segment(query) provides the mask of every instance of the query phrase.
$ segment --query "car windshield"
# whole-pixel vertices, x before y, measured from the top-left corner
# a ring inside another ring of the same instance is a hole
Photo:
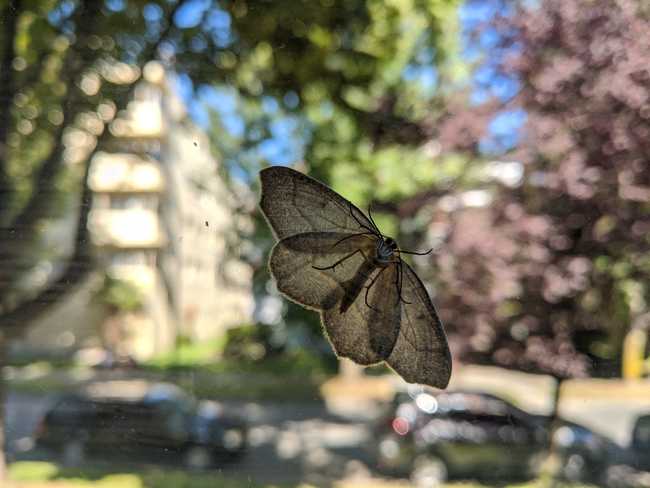
[[[0,485],[20,488],[351,487],[650,488],[650,3],[642,0],[0,0]]]

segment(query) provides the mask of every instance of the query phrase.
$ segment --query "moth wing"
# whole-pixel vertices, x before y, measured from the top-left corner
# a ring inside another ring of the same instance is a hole
[[[426,384],[437,388],[446,388],[451,375],[451,357],[445,333],[441,322],[425,288],[420,279],[407,263],[402,262],[402,275],[401,296],[406,303],[402,302],[401,311],[400,331],[394,347],[386,362],[396,372],[407,382],[412,383]]]
[[[321,310],[330,309],[339,303],[345,293],[343,284],[354,276],[356,271],[365,261],[361,251],[374,247],[374,242],[369,236],[330,232],[308,232],[284,238],[274,246],[269,261],[270,270],[280,292],[293,301],[312,309]],[[334,269],[330,267],[338,262]]]
[[[341,311],[340,307],[333,307],[322,312],[322,320],[329,339],[337,355],[348,358],[359,364],[366,365],[374,364],[386,359],[390,355],[398,336],[400,320],[400,306],[396,289],[397,267],[393,265],[384,268],[375,268],[373,272],[368,275],[367,279],[360,283],[356,298],[347,310]],[[370,286],[367,297],[365,289]]]
[[[261,195],[260,206],[278,240],[297,234],[309,232],[340,232],[354,233],[365,232],[374,228],[368,218],[350,202],[323,184],[297,171],[281,166],[273,166],[260,171],[261,187]]]

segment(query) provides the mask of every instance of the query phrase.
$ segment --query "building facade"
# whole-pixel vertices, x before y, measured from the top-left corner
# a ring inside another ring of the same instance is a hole
[[[144,67],[142,77],[126,110],[108,125],[114,137],[109,149],[93,154],[87,183],[93,192],[93,205],[88,224],[98,263],[98,272],[66,303],[62,303],[33,327],[28,342],[79,347],[107,345],[107,328],[118,328],[119,352],[143,360],[171,349],[179,337],[195,340],[205,340],[222,334],[226,328],[251,321],[253,312],[252,269],[237,257],[241,232],[249,223],[234,211],[237,201],[219,174],[218,163],[211,154],[207,136],[193,124],[163,67],[154,61]],[[104,275],[133,285],[141,299],[141,309],[126,313],[108,309],[93,299]]]

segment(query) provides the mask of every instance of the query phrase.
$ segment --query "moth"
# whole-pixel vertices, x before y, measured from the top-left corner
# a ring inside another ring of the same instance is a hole
[[[307,308],[318,311],[327,336],[337,356],[347,358],[361,365],[371,365],[384,361],[407,382],[424,384],[439,388],[446,388],[451,374],[451,358],[443,326],[424,286],[414,271],[401,257],[402,251],[393,239],[382,234],[373,220],[336,192],[314,179],[287,167],[273,166],[260,171],[261,187],[260,208],[278,241],[271,251],[268,265],[280,292],[289,299]]]

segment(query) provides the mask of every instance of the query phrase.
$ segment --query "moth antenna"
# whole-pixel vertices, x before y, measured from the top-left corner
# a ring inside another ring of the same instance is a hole
[[[352,204],[353,203],[349,202],[349,210],[350,214],[359,226],[367,230],[374,235],[378,235],[381,236],[381,233],[376,228],[374,229],[369,228],[367,225],[361,223],[357,217],[358,216],[354,215]]]
[[[370,206],[368,208],[368,212],[369,218],[373,226],[377,232],[378,234],[383,236],[380,231],[373,218],[371,213]]]

